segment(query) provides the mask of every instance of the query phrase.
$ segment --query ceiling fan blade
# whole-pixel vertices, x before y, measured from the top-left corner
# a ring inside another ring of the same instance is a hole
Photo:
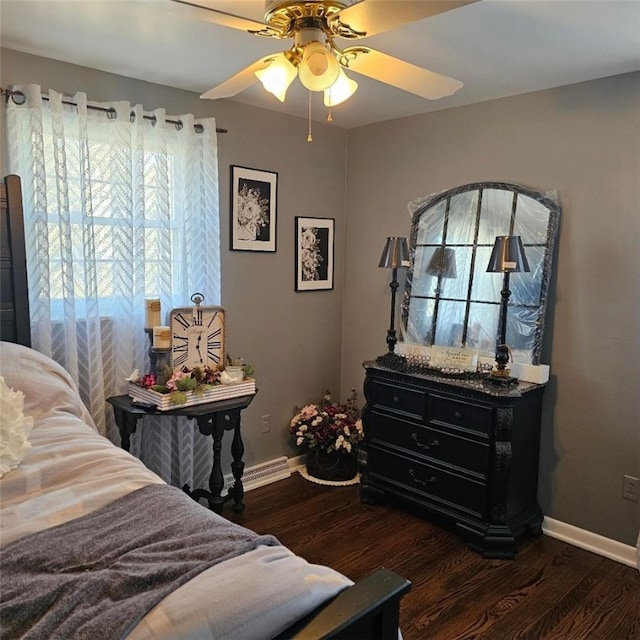
[[[464,6],[479,1],[477,0],[364,0],[343,9],[328,21],[333,32],[339,34],[343,28],[362,35],[358,37],[366,37],[387,31],[407,23],[416,21]]]
[[[187,0],[171,0],[174,2],[190,7],[197,12],[198,17],[210,22],[235,29],[252,32],[264,30],[266,25],[261,22],[239,16],[226,12],[218,10],[209,5],[211,4],[210,0],[200,0],[192,2]]]
[[[361,47],[354,47],[353,51],[358,53],[354,59],[349,60],[347,68],[361,74],[372,78],[427,99],[434,100],[452,95],[463,86],[462,82],[422,68],[369,48]],[[350,49],[345,49],[344,54],[349,59]]]
[[[268,67],[274,60],[278,54],[268,56],[257,61],[213,88],[201,95],[200,98],[209,99],[217,99],[230,97],[236,95],[258,81],[255,72]]]

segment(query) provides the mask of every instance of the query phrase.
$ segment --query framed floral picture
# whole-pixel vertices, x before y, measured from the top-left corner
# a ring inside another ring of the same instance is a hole
[[[334,276],[334,228],[335,220],[330,218],[295,217],[295,226],[296,249],[295,254],[296,265],[295,270],[295,291],[311,291],[332,289]]]
[[[230,250],[276,252],[277,173],[273,172],[231,165],[231,219],[230,224],[231,234]]]

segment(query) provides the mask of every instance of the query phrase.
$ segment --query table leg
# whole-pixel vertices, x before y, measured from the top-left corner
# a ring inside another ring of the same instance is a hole
[[[209,490],[199,489],[190,490],[188,485],[183,486],[183,490],[190,495],[193,499],[197,501],[204,497],[207,500],[209,508],[216,513],[221,514],[225,500],[221,495],[224,484],[221,461],[221,452],[222,440],[225,428],[223,421],[218,419],[223,417],[215,414],[210,416],[197,417],[197,420],[200,432],[204,435],[211,435],[213,440],[213,461],[212,468],[209,480]]]
[[[243,499],[244,491],[242,479],[245,464],[242,459],[244,454],[244,446],[241,436],[240,423],[240,409],[197,418],[199,430],[204,435],[211,435],[213,439],[213,462],[209,482],[209,490],[201,489],[190,490],[188,485],[183,486],[183,490],[196,500],[204,497],[208,502],[209,508],[217,513],[221,513],[225,502],[234,499],[233,509],[237,512],[243,511],[244,507]],[[231,449],[233,460],[231,464],[234,482],[226,496],[221,496],[224,485],[224,479],[221,461],[221,451],[224,432],[232,429],[234,433]]]
[[[142,416],[137,416],[128,412],[125,410],[114,405],[113,407],[116,426],[118,427],[121,439],[121,448],[127,451],[130,451],[130,436],[137,431],[136,430],[138,419]]]
[[[210,508],[217,513],[221,513],[224,501],[221,495],[224,484],[224,480],[221,462],[221,454],[222,440],[224,432],[224,425],[219,423],[223,421],[216,419],[223,416],[213,416],[214,426],[212,435],[213,441],[213,463],[209,481],[209,488],[211,496],[209,499]]]
[[[244,492],[242,478],[245,465],[242,459],[244,454],[244,446],[241,435],[240,424],[240,417],[239,412],[234,427],[234,435],[231,450],[233,458],[231,465],[232,471],[234,478],[234,484],[229,493],[233,498],[234,502],[233,509],[236,513],[244,510],[243,496]]]

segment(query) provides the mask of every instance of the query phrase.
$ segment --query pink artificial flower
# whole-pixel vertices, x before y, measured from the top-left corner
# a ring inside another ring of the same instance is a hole
[[[174,371],[171,377],[167,382],[166,385],[169,390],[174,391],[178,390],[176,383],[179,380],[189,377],[191,377],[191,373],[185,370],[183,371]]]
[[[143,388],[149,388],[155,385],[157,381],[156,374],[150,373],[142,376],[141,380],[141,384]]]

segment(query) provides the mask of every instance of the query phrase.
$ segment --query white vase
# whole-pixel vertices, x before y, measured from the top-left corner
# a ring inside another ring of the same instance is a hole
[[[244,377],[242,366],[226,366],[225,371],[230,378],[232,382],[241,382]]]

